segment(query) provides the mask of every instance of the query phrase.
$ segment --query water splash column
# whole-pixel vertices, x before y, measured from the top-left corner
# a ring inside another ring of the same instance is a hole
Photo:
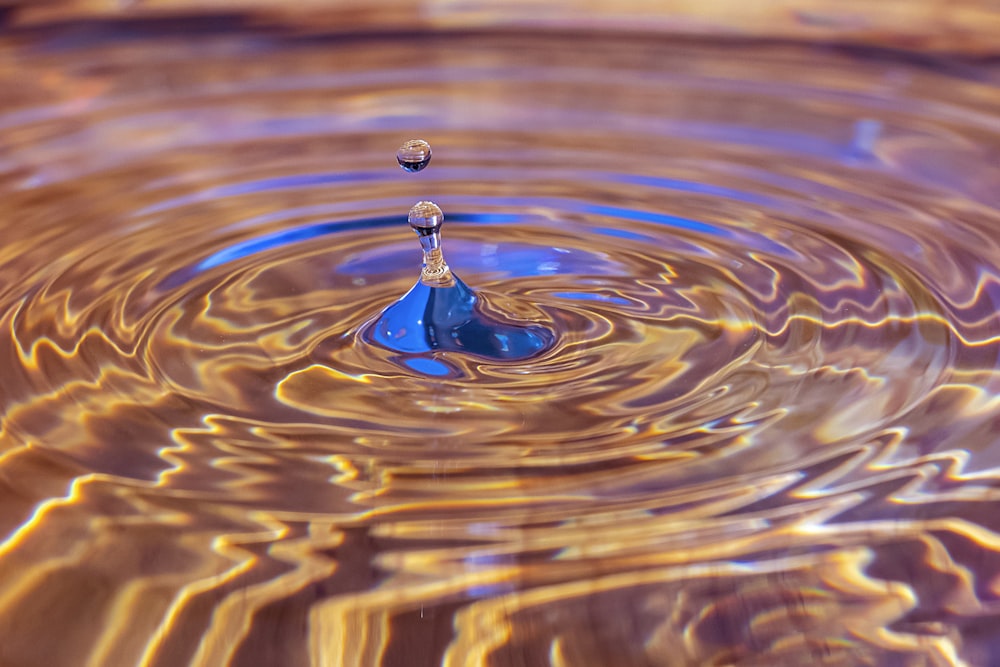
[[[455,281],[442,253],[440,230],[444,220],[443,212],[437,205],[429,201],[421,201],[413,206],[408,215],[408,221],[411,227],[418,235],[423,253],[423,261],[420,280],[425,285],[432,287],[450,287],[454,285]]]
[[[522,323],[483,310],[480,296],[452,273],[443,256],[441,238],[444,215],[440,207],[431,201],[420,201],[410,209],[407,221],[418,237],[423,254],[420,279],[404,296],[384,310],[367,331],[366,338],[374,343],[398,352],[413,354],[424,354],[434,352],[461,352],[492,359],[525,359],[543,351],[554,341],[554,335],[542,326],[532,323]],[[397,152],[397,162],[407,172],[418,172],[427,166],[432,155],[429,143],[422,140],[411,140],[403,144]]]

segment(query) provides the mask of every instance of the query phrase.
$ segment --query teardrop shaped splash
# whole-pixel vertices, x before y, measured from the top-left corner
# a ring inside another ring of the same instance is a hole
[[[403,297],[388,307],[365,332],[365,338],[373,343],[397,352],[417,354],[439,351],[457,351],[495,360],[516,360],[531,357],[548,348],[555,338],[552,332],[539,325],[505,322],[484,310],[482,298],[450,271],[444,258],[440,232],[445,218],[441,209],[431,201],[421,201],[414,205],[408,214],[408,222],[419,238],[423,254],[423,263],[419,280]],[[430,155],[429,143],[425,154]]]
[[[385,310],[370,329],[371,341],[392,350],[407,353],[424,353],[438,350],[463,352],[491,359],[512,360],[528,358],[546,349],[555,338],[546,328],[536,325],[520,325],[501,322],[482,310],[480,297],[461,280],[452,274],[452,285],[445,287],[435,287],[420,280],[400,299]]]

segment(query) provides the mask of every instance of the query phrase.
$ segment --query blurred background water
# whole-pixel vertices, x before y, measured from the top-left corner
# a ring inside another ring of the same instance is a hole
[[[0,667],[319,666],[1000,665],[1000,78],[1000,5],[996,2],[567,2],[252,2],[0,1]],[[421,254],[406,212],[424,198],[445,210],[444,251],[451,269],[477,293],[478,314],[547,333],[544,348],[524,359],[462,349],[392,349],[372,333],[380,315],[419,279]],[[417,136],[432,142],[435,160],[417,175],[395,166],[396,147]]]

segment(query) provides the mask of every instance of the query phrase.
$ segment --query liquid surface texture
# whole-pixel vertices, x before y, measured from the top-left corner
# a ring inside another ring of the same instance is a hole
[[[702,665],[1000,665],[1000,107],[997,65],[836,48],[526,32],[317,38],[207,25],[203,31],[83,25],[13,31],[0,40],[0,358],[0,663],[3,667],[437,665],[661,666]],[[401,350],[371,340],[371,323],[417,281],[422,257],[404,213],[419,200],[434,200],[448,215],[445,248],[450,269],[480,293],[482,312],[553,333],[535,354],[511,359],[448,348]],[[391,164],[392,151],[409,137],[424,137],[438,153],[433,167],[414,177]]]

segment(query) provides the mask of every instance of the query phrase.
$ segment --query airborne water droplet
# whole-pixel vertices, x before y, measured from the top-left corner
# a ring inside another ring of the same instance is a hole
[[[428,201],[420,201],[411,208],[408,215],[408,221],[412,229],[422,236],[438,232],[444,221],[444,216],[442,210],[435,203]]]
[[[429,143],[421,139],[413,139],[405,142],[398,150],[396,156],[398,164],[405,170],[412,173],[418,172],[425,168],[430,162],[432,155],[432,151]]]

